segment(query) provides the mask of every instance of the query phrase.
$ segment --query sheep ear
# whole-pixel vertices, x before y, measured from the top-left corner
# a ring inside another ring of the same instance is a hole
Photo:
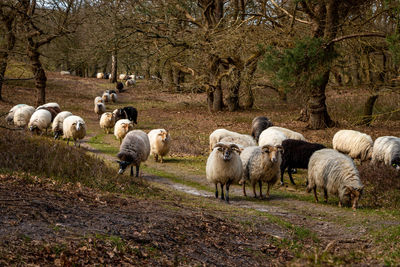
[[[270,146],[269,145],[265,145],[261,148],[263,154],[264,153],[269,153],[270,151]]]

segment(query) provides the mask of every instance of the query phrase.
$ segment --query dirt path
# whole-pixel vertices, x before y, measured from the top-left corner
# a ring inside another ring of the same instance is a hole
[[[380,216],[368,214],[358,211],[354,212],[348,208],[340,208],[332,204],[314,203],[275,196],[273,191],[269,200],[253,200],[248,189],[248,197],[243,199],[241,187],[231,187],[231,198],[230,205],[242,208],[254,210],[275,216],[289,222],[294,225],[308,229],[315,233],[320,242],[322,249],[337,254],[346,253],[351,249],[367,249],[371,248],[371,240],[368,235],[369,231],[378,229],[384,225],[399,225],[400,223],[395,218],[391,219],[386,216]],[[191,195],[205,197],[219,202],[223,205],[227,204],[223,201],[219,200],[215,200],[214,193],[171,181],[170,179],[143,173],[141,176],[149,182],[161,184],[175,190],[183,192]],[[204,177],[180,173],[178,175],[184,175],[189,180],[199,182],[205,184]],[[115,160],[112,156],[104,154],[92,148],[87,144],[83,145],[89,150],[103,157],[107,160]],[[279,239],[288,238],[288,233],[284,231],[277,231],[270,234]],[[151,163],[152,159],[149,159],[149,166],[157,163]],[[170,170],[171,173],[178,170]]]

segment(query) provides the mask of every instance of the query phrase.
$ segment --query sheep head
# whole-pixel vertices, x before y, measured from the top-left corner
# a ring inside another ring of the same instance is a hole
[[[81,130],[85,125],[83,121],[78,121],[72,124],[75,128],[77,132],[78,131]]]
[[[274,146],[268,145],[264,145],[261,149],[262,153],[268,155],[269,158],[272,163],[277,163],[279,159],[279,157],[281,157],[284,151],[283,147],[280,145]]]
[[[232,156],[234,152],[240,154],[241,152],[240,148],[235,144],[229,144],[217,143],[214,147],[213,149],[217,148],[220,153],[222,154],[223,158],[224,161],[228,161],[232,159]]]
[[[119,165],[119,169],[118,174],[123,174],[127,167],[133,163],[133,159],[129,155],[121,153],[118,153],[117,157],[121,159],[116,161]]]
[[[160,138],[162,142],[167,142],[169,138],[169,134],[167,130],[163,131],[162,130],[159,134],[158,132],[158,135]]]

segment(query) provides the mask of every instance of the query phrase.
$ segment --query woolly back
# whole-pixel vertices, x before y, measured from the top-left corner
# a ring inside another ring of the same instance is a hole
[[[32,115],[30,119],[28,127],[34,124],[40,128],[46,128],[50,125],[52,116],[51,117],[51,113],[48,110],[44,109],[38,109],[40,110],[36,110]]]
[[[121,153],[125,153],[130,155],[130,156],[135,159],[133,160],[138,163],[148,160],[147,159],[150,153],[150,146],[149,139],[146,133],[141,130],[133,130],[126,134],[126,135],[121,144],[120,149],[120,153],[117,155],[121,155]]]
[[[285,135],[287,139],[291,139],[300,140],[306,141],[305,137],[300,133],[294,131],[286,128],[276,126],[272,126],[271,129],[273,129],[277,130],[281,132]]]
[[[19,127],[22,127],[28,124],[30,119],[32,115],[35,111],[35,108],[31,106],[26,106],[21,108],[20,108],[15,111],[13,120],[15,125]]]
[[[58,131],[63,129],[63,122],[67,117],[72,116],[72,113],[68,111],[64,111],[57,114],[57,115],[54,119],[52,127],[53,132]]]
[[[268,128],[262,132],[259,138],[259,146],[270,145],[274,146],[277,145],[281,145],[284,140],[288,139],[286,135],[280,131],[273,127],[276,127],[274,126]]]

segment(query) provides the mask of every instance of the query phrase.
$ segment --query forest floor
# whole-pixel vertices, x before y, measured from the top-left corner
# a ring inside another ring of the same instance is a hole
[[[208,136],[215,128],[225,128],[249,134],[252,117],[266,114],[276,125],[290,128],[303,133],[309,140],[329,145],[333,135],[339,128],[315,131],[307,130],[304,123],[296,121],[298,106],[278,101],[276,96],[269,92],[270,100],[257,99],[255,110],[232,113],[228,112],[208,113],[204,94],[174,94],[163,91],[150,81],[139,81],[137,86],[120,93],[118,103],[107,105],[108,110],[127,105],[134,105],[139,111],[138,128],[146,131],[156,128],[168,128],[174,141],[171,152],[163,164],[157,163],[151,157],[142,167],[140,182],[143,187],[154,188],[155,193],[148,196],[108,192],[100,188],[89,188],[80,184],[61,183],[53,179],[24,173],[3,173],[0,178],[0,265],[15,264],[59,265],[87,264],[180,265],[260,265],[264,266],[277,265],[308,266],[313,265],[379,265],[400,263],[400,213],[396,210],[370,207],[365,201],[357,211],[337,207],[337,198],[331,196],[328,203],[315,203],[312,195],[305,192],[306,171],[300,170],[295,176],[296,185],[274,186],[268,199],[253,199],[251,187],[247,189],[248,197],[243,196],[241,186],[232,186],[230,205],[214,197],[214,188],[205,180],[205,163],[208,151]],[[93,98],[106,89],[112,89],[112,85],[102,80],[67,77],[49,72],[48,99],[59,103],[63,109],[83,117],[88,125],[88,132],[81,149],[102,158],[112,166],[119,146],[113,135],[105,135],[98,125],[97,115],[93,111]],[[5,97],[9,102],[0,103],[0,112],[6,111],[15,104],[24,103],[33,104],[32,84],[28,83],[12,83],[6,86]],[[342,118],[341,125],[366,132],[375,138],[382,135],[399,135],[400,121],[392,118],[376,120],[373,127],[353,127],[350,122]],[[352,92],[331,93],[331,99],[343,99],[342,109],[335,106],[338,117]]]

